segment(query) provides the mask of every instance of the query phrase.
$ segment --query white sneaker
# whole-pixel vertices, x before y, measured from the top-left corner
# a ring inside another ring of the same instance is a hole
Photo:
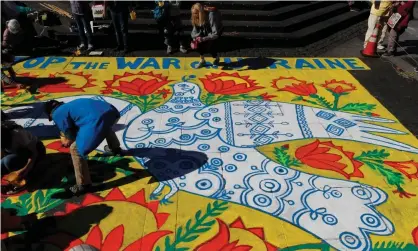
[[[167,53],[169,56],[172,52],[173,51],[171,46],[167,46]]]
[[[84,50],[86,47],[86,45],[84,44],[80,44],[78,47],[79,50]]]
[[[386,49],[385,48],[385,46],[381,45],[379,45],[378,44],[377,49],[382,50]]]
[[[181,46],[180,45],[180,49],[179,49],[181,53],[187,53],[187,49],[185,47]]]

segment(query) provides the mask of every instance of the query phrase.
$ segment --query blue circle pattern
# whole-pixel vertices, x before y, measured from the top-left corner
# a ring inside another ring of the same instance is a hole
[[[190,140],[191,138],[192,137],[188,134],[182,134],[180,137],[181,140]]]
[[[336,198],[338,198],[342,197],[342,193],[340,191],[336,190],[333,190],[330,192],[331,196],[332,196]]]
[[[168,121],[168,122],[172,123],[176,123],[180,121],[180,119],[175,117],[171,117],[173,118],[169,118]]]
[[[220,158],[215,158],[211,159],[211,164],[214,166],[220,166],[224,163],[223,162]]]
[[[205,118],[212,116],[211,115],[211,114],[207,112],[204,112],[200,115]]]
[[[202,151],[206,151],[210,149],[210,145],[206,144],[200,144],[199,146],[198,144],[198,149]]]
[[[212,119],[214,122],[218,122],[221,121],[221,118],[219,117],[215,117]]]
[[[235,172],[237,170],[237,166],[233,164],[228,164],[224,167],[225,171],[230,172]]]
[[[367,189],[360,186],[354,186],[356,187],[352,187],[351,192],[357,197],[364,200],[369,200],[372,196],[371,192]]]
[[[207,135],[211,134],[211,130],[207,129],[203,129],[201,132],[202,135]]]
[[[221,152],[227,152],[231,149],[229,147],[225,146],[221,146],[217,149]]]
[[[279,191],[281,187],[281,184],[275,180],[273,179],[264,179],[266,180],[262,180],[259,184],[260,189],[265,192],[270,193],[274,193]]]
[[[152,119],[144,119],[143,121],[142,119],[142,124],[147,125],[151,124],[153,121]]]
[[[184,107],[181,105],[175,105],[174,108],[177,109],[182,109]]]
[[[363,224],[364,224],[369,227],[376,228],[380,226],[381,224],[381,222],[379,218],[374,215],[370,214],[363,214],[360,218]]]
[[[322,218],[324,222],[325,223],[329,225],[336,225],[338,223],[338,219],[333,215],[329,214],[324,214],[322,217]]]
[[[286,175],[288,173],[288,169],[280,166],[278,166],[274,168],[274,172],[279,175]]]
[[[147,146],[143,143],[139,143],[134,146],[137,148],[144,148]]]
[[[247,157],[247,155],[242,153],[238,153],[234,155],[233,158],[234,160],[239,161],[241,162],[246,161]]]
[[[259,195],[254,196],[253,200],[256,205],[260,207],[267,207],[271,205],[272,203],[272,202],[271,198],[267,196],[262,194],[257,194]]]
[[[217,108],[211,108],[210,107],[209,112],[215,113],[219,111]]]
[[[195,185],[196,185],[196,189],[197,188],[200,190],[207,190],[211,188],[212,186],[212,182],[210,180],[206,179],[202,179],[198,181],[197,181]]]
[[[158,144],[165,144],[166,143],[166,139],[162,138],[159,138],[155,140],[155,143]]]
[[[362,243],[361,242],[360,238],[356,235],[352,233],[348,232],[342,232],[339,237],[341,243],[345,246],[350,249],[356,249],[360,247]]]

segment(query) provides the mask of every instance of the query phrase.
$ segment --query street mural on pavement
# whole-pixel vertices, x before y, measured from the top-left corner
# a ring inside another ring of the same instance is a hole
[[[29,244],[44,250],[68,250],[79,244],[88,244],[102,250],[320,250],[418,250],[417,182],[418,176],[418,140],[352,76],[349,71],[371,71],[359,58],[277,58],[273,59],[223,58],[221,65],[195,69],[198,58],[84,58],[42,57],[23,61],[15,66],[19,77],[31,85],[27,90],[5,89],[2,95],[2,109],[15,121],[43,139],[48,152],[47,169],[30,188],[14,196],[2,195],[2,211],[13,210],[7,219],[17,221],[32,214],[39,219],[54,219],[54,228]],[[62,198],[57,195],[68,185],[75,182],[68,149],[61,146],[52,122],[42,112],[42,102],[53,98],[65,102],[79,98],[90,98],[109,102],[119,110],[121,117],[115,129],[124,149],[129,153],[124,157],[109,157],[102,154],[105,142],[89,157],[89,164],[98,190],[77,198]],[[31,235],[29,230],[2,232],[2,237],[8,245],[19,245],[21,239]]]

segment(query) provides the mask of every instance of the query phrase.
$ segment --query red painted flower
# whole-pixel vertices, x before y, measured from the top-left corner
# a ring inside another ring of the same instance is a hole
[[[112,94],[113,92],[113,90],[111,89],[104,89],[106,90],[101,90],[101,93],[105,95],[108,94]]]
[[[50,84],[42,86],[38,89],[40,92],[51,93],[80,92],[84,92],[85,88],[93,87],[96,85],[92,84],[97,79],[92,79],[92,74],[83,74],[83,72],[73,73],[66,71],[67,72],[51,74],[48,76],[53,79],[56,78],[64,78],[63,82]]]
[[[290,92],[297,95],[304,96],[309,96],[317,93],[317,90],[313,83],[307,83],[309,82],[303,80],[299,80],[294,77],[279,77],[278,79],[274,79],[272,82],[272,87],[276,88],[279,91],[285,91]],[[278,85],[283,86],[283,84],[291,84],[289,85],[285,85],[283,88],[279,87],[280,86]]]
[[[106,87],[105,93],[112,89],[120,91],[120,92],[132,95],[141,96],[149,95],[153,93],[163,86],[172,81],[166,77],[161,74],[155,74],[152,72],[141,72],[143,71],[134,74],[132,73],[124,73],[124,75],[115,75],[112,80],[105,81]],[[126,80],[121,80],[125,78]]]
[[[162,95],[164,99],[168,97],[167,96],[171,94],[171,91],[167,89],[160,89],[162,90],[158,90],[156,93],[156,94],[160,94]]]
[[[418,179],[418,162],[416,162],[412,160],[408,161],[401,161],[397,162],[393,161],[384,161],[384,164],[391,166],[393,168],[394,168],[403,174],[410,179]]]
[[[249,76],[241,76],[237,73],[231,74],[224,72],[217,74],[213,73],[209,75],[206,75],[206,78],[200,78],[203,84],[205,89],[210,93],[214,94],[231,95],[242,94],[250,92],[255,90],[265,88],[261,86],[257,86],[257,83],[249,78]]]
[[[219,219],[216,219],[218,223],[219,227],[219,231],[213,238],[198,246],[195,251],[246,251],[252,250],[253,247],[249,245],[238,245],[238,242],[245,242],[245,240],[237,240],[230,242],[231,236],[230,229],[237,229],[245,231],[255,236],[263,241],[265,245],[266,251],[274,251],[278,249],[277,247],[266,241],[264,230],[265,229],[257,227],[255,228],[246,228],[241,218],[239,217],[233,222],[228,226],[226,223]]]
[[[296,158],[300,160],[303,163],[309,166],[314,168],[333,171],[339,173],[349,180],[352,177],[357,177],[361,178],[365,177],[359,168],[364,164],[354,159],[354,153],[346,151],[344,151],[342,147],[334,145],[332,142],[333,141],[321,142],[317,140],[307,145],[302,146],[297,149],[295,153]],[[349,165],[342,162],[343,156],[351,164]]]
[[[66,153],[70,153],[70,148],[66,147],[63,147],[61,141],[59,140],[57,140],[53,142],[47,145],[46,144],[46,148],[54,150],[59,152]]]
[[[337,81],[334,79],[333,79],[329,81],[325,81],[325,84],[320,85],[337,94],[347,93],[356,90],[356,88],[353,84],[345,82],[346,81],[340,80],[342,81]]]
[[[64,233],[58,233],[49,237],[42,241],[48,242],[57,246],[66,251],[67,251],[76,246],[83,244],[87,244],[96,248],[102,251],[120,251],[124,240],[124,226],[120,225],[115,228],[103,239],[103,234],[99,226],[97,225],[92,228],[85,241],[78,239],[72,240],[74,239],[71,235]],[[170,231],[157,231],[148,234],[128,245],[123,251],[152,251],[155,244],[158,240],[164,236],[173,233]],[[62,243],[69,243],[68,247],[62,247]]]
[[[412,237],[415,245],[418,246],[418,226],[414,228],[412,232]]]
[[[271,101],[271,99],[276,97],[278,96],[272,95],[267,94],[269,93],[264,93],[259,96],[264,100],[269,101]]]

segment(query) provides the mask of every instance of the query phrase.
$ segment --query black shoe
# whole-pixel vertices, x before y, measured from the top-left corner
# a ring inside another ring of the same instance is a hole
[[[418,67],[416,67],[415,66],[414,71],[418,73]]]
[[[123,156],[123,150],[119,147],[115,149],[110,149],[110,148],[107,144],[104,148],[104,150],[106,155],[117,156]]]
[[[395,56],[394,53],[388,52],[383,53],[381,56],[384,57],[394,57]]]
[[[119,45],[112,50],[114,51],[119,51],[123,49],[123,46]]]
[[[72,186],[67,189],[67,192],[71,193],[74,196],[79,196],[84,194],[90,191],[92,187],[92,185],[91,184],[87,184],[85,185],[76,185]]]
[[[128,53],[130,51],[128,47],[126,46],[124,46],[123,51],[123,53]]]

